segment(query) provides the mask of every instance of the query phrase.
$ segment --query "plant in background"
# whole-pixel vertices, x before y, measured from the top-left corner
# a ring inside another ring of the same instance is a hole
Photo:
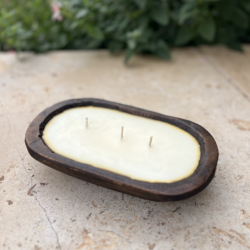
[[[249,24],[250,0],[118,0],[65,0],[55,4],[45,0],[35,0],[31,1],[23,0],[3,0],[0,5],[0,43],[3,50],[14,49],[19,51],[24,50],[43,51],[59,49],[90,49],[107,48],[112,52],[126,50],[125,59],[126,63],[135,53],[152,54],[165,59],[170,59],[169,48],[189,45],[212,44],[224,44],[233,49],[241,50],[241,43],[250,41],[250,28]]]
[[[0,4],[0,43],[3,50],[13,49],[17,51],[31,50],[39,52],[64,48],[68,43],[67,31],[63,28],[63,24],[64,23],[52,20],[52,7],[50,3],[46,1],[40,0],[24,1],[26,0],[10,0],[12,1],[3,0]]]

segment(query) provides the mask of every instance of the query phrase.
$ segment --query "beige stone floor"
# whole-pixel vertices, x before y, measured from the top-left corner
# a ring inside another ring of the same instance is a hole
[[[0,249],[27,249],[38,250],[53,249],[104,250],[108,249],[119,250],[127,249],[132,250],[223,249],[250,249],[250,47],[245,46],[245,54],[230,51],[223,47],[207,47],[182,49],[173,51],[173,62],[165,62],[154,58],[144,57],[133,58],[128,67],[124,66],[122,56],[111,56],[107,51],[95,51],[55,52],[41,55],[23,54],[18,57],[10,53],[0,54],[0,210]],[[216,139],[220,153],[217,171],[214,179],[204,191],[193,197],[183,201],[159,203],[144,200],[116,192],[79,180],[56,171],[32,159],[26,149],[24,142],[25,131],[34,117],[45,108],[62,100],[82,97],[95,97],[123,103],[191,120],[204,126]]]

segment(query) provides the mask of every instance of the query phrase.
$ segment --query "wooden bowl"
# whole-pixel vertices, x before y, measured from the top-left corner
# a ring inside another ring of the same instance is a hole
[[[46,109],[35,118],[27,129],[25,137],[25,142],[28,150],[31,156],[40,162],[55,169],[72,176],[98,185],[104,187],[138,197],[145,199],[156,201],[168,201],[185,199],[196,194],[204,189],[210,183],[214,176],[219,155],[217,145],[214,139],[209,132],[199,125],[190,121],[178,118],[172,117],[149,111],[121,104],[98,99],[86,98],[81,99],[74,99],[61,102]],[[85,106],[92,106],[108,108],[139,116],[148,118],[164,122],[174,125],[184,130],[192,135],[198,141],[201,151],[201,155],[198,167],[192,175],[187,178],[171,183],[151,183],[143,181],[134,180],[127,177],[86,164],[80,163],[52,152],[42,139],[43,131],[46,125],[52,118],[65,110],[76,107],[83,107]]]

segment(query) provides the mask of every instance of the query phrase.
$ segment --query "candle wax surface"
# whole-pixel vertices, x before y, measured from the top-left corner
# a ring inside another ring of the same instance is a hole
[[[69,109],[52,118],[45,127],[43,134],[43,138],[48,147],[53,151],[58,154],[76,161],[91,165],[94,167],[106,170],[137,180],[155,183],[169,183],[181,180],[189,176],[195,171],[198,166],[200,157],[200,147],[198,142],[192,135],[177,127],[167,123],[137,116],[110,109],[97,107],[88,106]],[[121,140],[121,127],[124,126],[124,138]],[[153,136],[152,145],[150,148],[149,144],[150,136]],[[88,117],[88,128],[85,127],[86,121]]]

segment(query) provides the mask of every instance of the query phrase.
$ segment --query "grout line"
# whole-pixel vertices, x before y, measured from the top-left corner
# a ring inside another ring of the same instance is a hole
[[[250,96],[242,90],[241,86],[240,88],[238,82],[236,81],[228,74],[226,72],[222,67],[211,59],[212,58],[208,56],[199,48],[197,48],[196,51],[197,51],[199,55],[201,55],[204,60],[210,65],[211,65],[213,69],[223,77],[230,85],[234,87],[237,92],[238,92],[245,98],[249,101],[250,101]]]

